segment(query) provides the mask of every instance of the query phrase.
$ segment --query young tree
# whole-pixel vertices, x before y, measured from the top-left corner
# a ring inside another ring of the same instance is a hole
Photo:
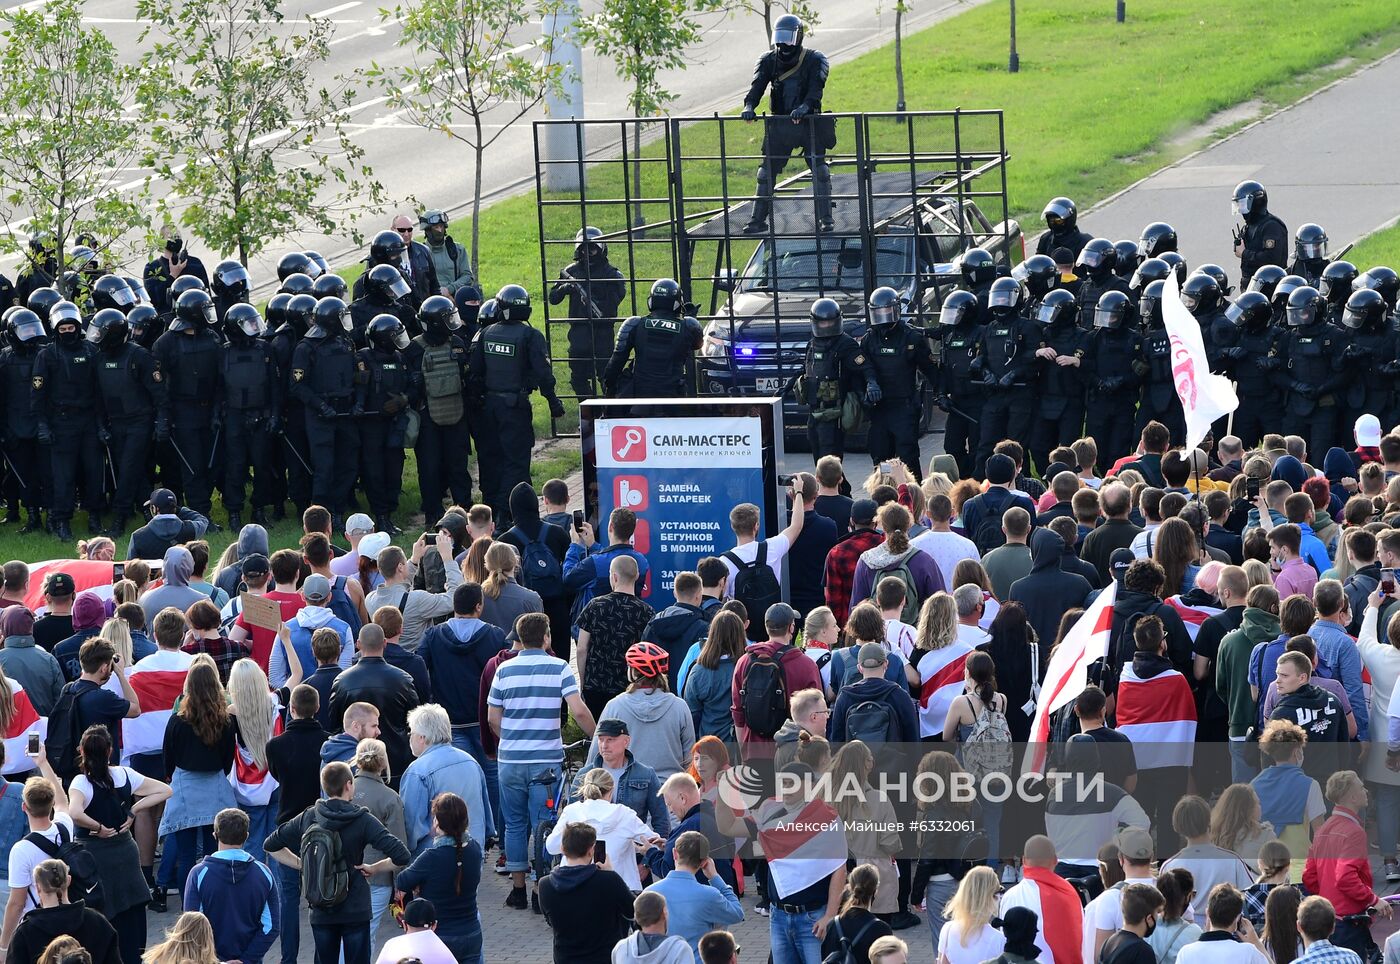
[[[332,23],[311,17],[303,30],[288,29],[278,0],[137,0],[137,16],[149,23],[141,38],[156,34],[155,42],[143,57],[140,97],[151,144],[150,166],[173,188],[163,207],[187,204],[178,218],[215,251],[235,253],[243,263],[278,237],[310,228],[327,235],[347,230],[358,239],[349,217],[383,208],[385,192],[363,160],[363,149],[349,138],[345,126],[355,90],[354,76],[327,85],[312,74],[329,60]]]
[[[531,22],[550,16],[558,6],[557,0],[518,3],[513,0],[422,0],[412,6],[383,11],[380,16],[400,22],[399,46],[413,52],[413,63],[398,68],[374,66],[366,73],[385,91],[390,106],[400,111],[406,121],[426,129],[437,130],[472,149],[474,170],[471,251],[472,269],[477,270],[484,153],[507,129],[563,82],[563,67],[553,62],[549,40],[521,41]]]
[[[735,0],[730,0],[725,5],[726,9],[733,13],[747,13],[761,15],[764,21],[764,41],[771,39],[774,19],[778,16],[791,13],[799,17],[810,32],[818,21],[818,12],[809,0]]]
[[[909,9],[909,0],[894,0],[894,12],[895,16],[894,31],[894,50],[897,96],[896,110],[902,112],[906,110],[905,90],[902,52],[903,30],[903,20]]]
[[[93,235],[103,250],[145,223],[140,188],[121,184],[122,172],[132,167],[139,154],[138,129],[123,109],[137,82],[136,67],[118,62],[116,48],[99,29],[84,26],[82,0],[56,0],[36,9],[13,7],[0,16],[0,211],[7,223],[28,216],[28,234],[44,236],[46,251],[68,252],[70,241],[83,233]],[[26,252],[25,237],[20,232],[0,232],[0,250]]]

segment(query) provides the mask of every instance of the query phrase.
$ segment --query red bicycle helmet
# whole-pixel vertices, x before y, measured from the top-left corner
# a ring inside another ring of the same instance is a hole
[[[664,676],[669,672],[669,655],[663,648],[651,642],[643,641],[630,646],[624,655],[627,666],[637,671],[640,676],[653,678]]]

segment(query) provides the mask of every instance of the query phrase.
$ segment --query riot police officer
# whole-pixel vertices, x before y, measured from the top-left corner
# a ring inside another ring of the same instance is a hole
[[[1137,246],[1139,257],[1143,259],[1161,258],[1163,254],[1178,251],[1178,234],[1169,223],[1159,221],[1150,223],[1144,228]]]
[[[1133,451],[1132,422],[1126,415],[1135,408],[1141,376],[1137,368],[1142,360],[1142,339],[1131,323],[1134,313],[1128,296],[1120,291],[1107,291],[1100,297],[1083,359],[1084,379],[1088,387],[1086,395],[1086,434],[1093,439],[1104,463]]]
[[[123,279],[113,274],[107,274],[98,278],[92,286],[91,299],[94,313],[105,309],[116,309],[124,315],[137,304],[137,297]]]
[[[199,278],[193,275],[182,275],[174,279],[167,290],[170,308],[162,314],[167,327],[175,320],[178,301],[179,297],[188,291],[195,290],[207,292],[207,285]]]
[[[1395,271],[1386,266],[1376,266],[1359,276],[1353,287],[1374,290],[1381,294],[1387,306],[1389,316],[1393,317],[1396,311],[1397,298],[1400,294],[1400,278]]]
[[[1337,393],[1343,382],[1342,334],[1327,324],[1325,302],[1317,289],[1303,284],[1289,293],[1286,314],[1288,326],[1281,334],[1276,347],[1281,366],[1275,374],[1276,385],[1287,392],[1285,413],[1296,432],[1307,439],[1308,451],[1325,453],[1335,439],[1342,406]]]
[[[1041,341],[1032,321],[1024,316],[1024,290],[1017,280],[1007,277],[993,281],[988,298],[993,321],[983,329],[981,346],[973,365],[973,374],[986,385],[987,395],[983,406],[975,474],[980,478],[995,445],[1003,439],[1014,439],[1027,448],[1034,409],[1034,393],[1040,367],[1035,355]]]
[[[292,295],[281,292],[269,301],[267,311],[269,324],[280,321],[270,338],[282,384],[281,389],[283,404],[281,423],[283,431],[281,444],[274,443],[280,479],[285,477],[285,488],[279,483],[273,505],[273,522],[284,517],[283,500],[290,498],[299,516],[311,503],[311,472],[309,459],[305,409],[300,399],[290,391],[290,376],[293,354],[309,330],[318,300],[311,294]]]
[[[83,338],[81,314],[75,304],[65,301],[55,305],[50,314],[55,333],[54,341],[38,351],[32,374],[33,405],[38,443],[48,448],[52,482],[51,529],[61,541],[73,540],[71,523],[76,503],[77,489],[81,485],[89,520],[89,530],[95,534],[101,532],[101,507],[103,496],[102,459],[100,440],[102,410],[98,381],[98,349]]]
[[[357,382],[362,380],[363,362],[357,362],[350,340],[351,327],[350,310],[341,299],[327,298],[318,302],[312,311],[311,326],[292,354],[290,391],[303,405],[308,445],[307,454],[312,472],[311,496],[314,502],[330,509],[337,531],[341,515],[350,504],[358,457],[358,436],[352,419]]]
[[[549,303],[554,306],[568,298],[567,333],[571,389],[580,398],[591,397],[597,393],[605,367],[614,347],[616,318],[619,307],[626,296],[626,288],[621,271],[609,262],[607,245],[599,228],[590,225],[583,228],[576,235],[572,262],[561,270],[558,281],[550,288]]]
[[[494,459],[500,474],[492,480],[494,491],[488,490],[483,481],[484,496],[500,526],[510,525],[509,492],[519,483],[528,481],[534,434],[530,396],[537,387],[547,401],[551,418],[562,418],[565,410],[555,391],[555,378],[548,361],[544,336],[526,323],[532,311],[528,293],[522,286],[511,284],[499,289],[490,313],[483,304],[482,318],[499,311],[500,319],[484,326],[473,341],[470,353],[469,392],[484,413],[482,443],[490,442],[490,449],[479,454],[479,464]]]
[[[149,460],[155,420],[165,417],[165,380],[153,354],[131,341],[127,318],[118,309],[104,308],[93,316],[87,338],[100,349],[96,359],[98,385],[105,417],[106,448],[115,480],[111,504],[113,520],[107,534],[114,538],[124,531],[128,517],[137,505],[140,494],[149,490]]]
[[[1129,298],[1131,302],[1140,300],[1147,287],[1156,281],[1164,281],[1172,272],[1172,267],[1165,261],[1159,258],[1148,258],[1143,260],[1132,276],[1129,285]]]
[[[409,393],[419,413],[416,458],[422,511],[429,523],[435,521],[442,509],[444,495],[450,494],[453,504],[470,505],[472,485],[468,461],[472,448],[472,421],[476,413],[468,413],[469,344],[463,336],[464,325],[452,300],[440,295],[426,298],[419,314],[423,334],[414,337],[404,352],[404,361],[417,389]],[[490,450],[484,431],[478,434],[478,463],[482,490],[486,490],[494,469],[481,445]],[[397,339],[390,332],[382,337]]]
[[[1345,412],[1341,425],[1353,425],[1362,414],[1373,414],[1388,424],[1395,402],[1395,376],[1400,370],[1400,336],[1388,321],[1384,300],[1378,292],[1363,288],[1350,296],[1340,320],[1345,346],[1342,351],[1345,373],[1344,389]]]
[[[921,480],[919,445],[922,398],[916,376],[921,372],[929,388],[937,385],[937,372],[927,338],[922,329],[914,329],[904,322],[898,293],[886,286],[875,289],[869,299],[870,327],[860,341],[860,348],[873,367],[881,399],[871,408],[868,435],[868,449],[873,463],[897,456],[912,472],[917,480]]]
[[[149,351],[158,337],[163,333],[158,314],[152,305],[141,303],[132,307],[126,317],[129,331],[129,339],[133,344],[137,344]]]
[[[405,440],[415,387],[413,375],[404,360],[403,351],[411,345],[405,326],[395,315],[381,314],[371,321],[367,331],[368,347],[357,352],[360,370],[365,374],[356,400],[361,444],[360,471],[369,505],[377,530],[395,534],[402,531],[393,523],[392,516],[397,511],[402,484]],[[450,457],[465,464],[470,450],[450,453]],[[433,296],[423,302],[426,310],[440,296]]]
[[[1037,241],[1036,255],[1048,255],[1057,248],[1068,248],[1076,258],[1091,238],[1089,234],[1077,228],[1077,208],[1073,200],[1064,196],[1053,198],[1044,208],[1042,216],[1047,228]]]
[[[1116,254],[1114,273],[1125,282],[1129,282],[1143,259],[1138,251],[1138,243],[1127,239],[1114,242]],[[1097,327],[1097,318],[1095,323]]]
[[[959,258],[959,268],[963,279],[962,288],[975,296],[978,304],[977,325],[984,326],[992,321],[992,314],[987,303],[991,285],[997,278],[997,268],[995,260],[989,252],[981,248],[971,248]]]
[[[1318,224],[1309,222],[1302,225],[1295,234],[1294,260],[1289,269],[1290,273],[1302,276],[1310,287],[1318,287],[1323,272],[1328,262],[1328,238],[1324,229]]]
[[[1171,341],[1165,329],[1161,303],[1165,284],[1164,280],[1154,280],[1146,286],[1139,301],[1138,310],[1142,326],[1142,358],[1136,369],[1142,381],[1141,397],[1132,435],[1136,438],[1149,421],[1157,421],[1169,430],[1171,438],[1179,442],[1185,438],[1185,419],[1181,402],[1176,392],[1171,360]]]
[[[315,293],[315,281],[307,274],[300,272],[296,272],[281,280],[279,287],[279,293],[285,293],[293,295],[304,294],[315,294],[319,299],[320,295]]]
[[[1080,437],[1085,417],[1085,368],[1083,362],[1089,339],[1088,332],[1078,326],[1079,309],[1074,295],[1068,290],[1050,292],[1034,311],[1033,319],[1040,327],[1039,345],[1034,355],[1041,360],[1041,373],[1038,386],[1039,394],[1032,419],[1030,435],[1030,453],[1038,470],[1043,474],[1049,463],[1048,453],[1055,447]]]
[[[865,404],[872,406],[880,402],[881,390],[869,360],[853,337],[845,332],[840,306],[832,299],[822,298],[814,301],[809,311],[812,334],[806,353],[800,394],[809,411],[807,431],[814,462],[827,454],[843,457],[845,434],[842,415],[847,393],[856,390],[857,376],[864,392]]]
[[[677,397],[688,394],[685,377],[687,364],[703,343],[703,330],[696,319],[686,314],[685,296],[678,283],[667,277],[653,283],[647,302],[647,316],[629,318],[620,329],[615,350],[603,374],[604,390],[608,397],[653,398]],[[624,374],[629,357],[634,356],[632,363]]]
[[[218,425],[216,400],[221,397],[220,361],[223,351],[222,340],[215,330],[215,309],[211,295],[200,289],[190,289],[180,295],[176,303],[175,319],[169,330],[156,341],[153,351],[166,383],[167,417],[157,428],[157,441],[165,441],[163,425],[168,424],[168,439],[174,449],[180,470],[185,504],[206,517],[210,516],[214,472],[210,468],[214,435]]]
[[[310,293],[319,300],[328,297],[335,297],[350,303],[349,287],[340,275],[332,273],[326,273],[317,277],[314,281]]]
[[[1273,264],[1261,266],[1242,290],[1260,293],[1271,302],[1276,288],[1280,281],[1287,276],[1287,272],[1283,267]]]
[[[1227,360],[1223,354],[1237,343],[1238,328],[1226,317],[1224,309],[1224,297],[1216,278],[1209,274],[1198,272],[1188,278],[1181,289],[1180,296],[1183,304],[1196,320],[1200,328],[1208,361],[1213,372],[1222,373],[1227,369]]]
[[[971,292],[959,290],[948,294],[941,308],[938,333],[940,378],[936,403],[947,413],[944,432],[944,451],[956,458],[960,477],[971,477],[979,439],[979,427],[984,399],[984,388],[973,370],[981,346],[982,330],[978,323],[979,310],[976,298]]]
[[[1232,207],[1234,214],[1245,222],[1243,230],[1236,230],[1234,252],[1241,260],[1241,287],[1247,287],[1255,271],[1267,264],[1285,266],[1288,244],[1288,231],[1283,221],[1269,211],[1267,192],[1261,183],[1251,180],[1244,180],[1235,187],[1232,197]]]
[[[303,274],[314,281],[324,272],[322,266],[305,252],[293,251],[285,254],[280,258],[276,269],[279,282],[284,282],[293,274]]]
[[[1336,326],[1341,326],[1344,312],[1356,281],[1359,276],[1359,271],[1353,263],[1343,260],[1329,262],[1324,269],[1319,280],[1318,289],[1328,304],[1328,322]]]
[[[64,300],[61,294],[56,288],[49,286],[44,286],[31,291],[23,302],[27,308],[35,313],[45,327],[46,331],[52,331],[50,320],[50,312],[53,307]]]
[[[1104,238],[1094,238],[1084,245],[1075,263],[1076,272],[1083,280],[1076,295],[1077,324],[1084,332],[1092,329],[1099,299],[1107,291],[1117,291],[1126,295],[1129,290],[1128,284],[1116,274],[1117,251],[1113,243]]]
[[[1281,334],[1288,328],[1287,315],[1288,300],[1294,290],[1306,285],[1306,281],[1300,276],[1289,274],[1283,277],[1274,287],[1271,303],[1273,314],[1273,323]]]
[[[14,286],[14,298],[18,304],[27,304],[29,297],[39,288],[53,288],[58,278],[60,269],[55,239],[47,231],[30,236],[25,264],[19,269]],[[48,321],[41,316],[41,320]]]
[[[249,275],[245,267],[238,261],[230,259],[221,262],[216,266],[211,277],[210,290],[215,302],[216,318],[221,324],[232,305],[248,302],[250,287]]]
[[[361,349],[366,345],[366,331],[372,319],[380,314],[393,314],[405,325],[405,329],[412,334],[419,334],[417,319],[407,300],[411,293],[411,287],[396,265],[382,264],[370,268],[368,274],[357,280],[356,289],[362,293],[350,305],[354,344]]]
[[[264,320],[253,305],[239,303],[230,307],[222,322],[228,343],[221,360],[222,416],[225,446],[223,498],[229,517],[229,528],[237,532],[242,526],[242,512],[249,469],[253,472],[252,497],[253,521],[264,525],[268,522],[263,510],[277,499],[271,454],[273,440],[280,434],[283,384],[274,344],[265,338]]]
[[[391,265],[400,270],[401,275],[408,248],[408,244],[396,230],[386,229],[377,233],[372,240],[366,262],[366,269],[355,282],[352,291],[356,300],[364,295],[364,284],[370,271],[376,266],[383,264]]]
[[[1278,402],[1272,374],[1280,365],[1274,348],[1278,333],[1273,324],[1273,310],[1266,295],[1258,291],[1247,291],[1239,296],[1226,310],[1226,315],[1238,330],[1236,344],[1225,351],[1230,375],[1235,381],[1239,405],[1233,416],[1233,433],[1241,439],[1247,449],[1258,445],[1265,433],[1277,427]],[[1256,282],[1266,269],[1262,269],[1254,275]]]
[[[833,129],[821,121],[822,98],[830,64],[821,52],[803,47],[805,28],[799,17],[788,14],[779,17],[772,28],[772,49],[760,57],[740,117],[752,123],[765,89],[770,90],[770,116],[766,118],[762,152],[764,159],[757,176],[757,194],[751,218],[743,229],[747,235],[767,231],[775,183],[796,150],[801,150],[804,161],[812,173],[817,229],[823,233],[833,230],[830,195],[831,178],[824,151],[834,146]]]
[[[1060,281],[1059,271],[1053,259],[1046,255],[1033,255],[1012,270],[1011,276],[1024,284],[1028,294],[1030,308],[1036,307],[1049,292],[1056,289]]]
[[[4,406],[3,421],[0,425],[0,446],[13,467],[25,466],[21,476],[12,469],[7,478],[6,498],[15,516],[22,501],[28,520],[20,531],[26,534],[44,529],[42,512],[49,504],[50,493],[51,461],[46,451],[38,443],[32,401],[33,386],[32,379],[37,353],[48,339],[44,324],[34,312],[27,308],[19,308],[7,316],[8,343],[0,352],[0,403]]]

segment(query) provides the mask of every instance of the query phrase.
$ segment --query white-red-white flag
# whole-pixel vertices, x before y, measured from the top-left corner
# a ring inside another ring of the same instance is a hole
[[[1166,278],[1161,306],[1166,330],[1171,343],[1171,364],[1176,392],[1183,406],[1186,428],[1185,449],[1194,449],[1210,430],[1212,422],[1234,411],[1240,405],[1235,389],[1227,377],[1211,373],[1199,324],[1181,301],[1175,274],[1171,273]]]
[[[1197,714],[1194,697],[1184,675],[1173,669],[1166,669],[1150,677],[1140,677],[1129,663],[1121,671],[1116,700],[1116,729],[1133,742],[1136,761],[1140,770],[1168,767],[1190,767],[1193,761],[1197,724]]]
[[[28,755],[28,734],[37,731],[42,741],[46,736],[47,718],[39,715],[19,682],[6,676],[6,681],[13,696],[13,714],[3,738],[5,756],[4,763],[0,768],[0,775],[26,772],[34,768],[33,758]]]
[[[1056,649],[1047,669],[1031,730],[1029,751],[1025,757],[1023,772],[1044,773],[1050,734],[1050,715],[1076,698],[1088,683],[1088,669],[1096,661],[1105,658],[1111,634],[1113,609],[1118,584],[1115,579],[1102,591],[1088,610],[1083,613]]]
[[[916,668],[922,680],[918,705],[921,737],[936,736],[941,738],[949,709],[953,700],[963,691],[966,661],[974,649],[969,645],[956,639],[945,647],[929,652],[922,657]]]

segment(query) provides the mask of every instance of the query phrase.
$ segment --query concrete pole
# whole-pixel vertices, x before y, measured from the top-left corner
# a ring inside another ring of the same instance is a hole
[[[546,115],[551,119],[576,118],[581,120],[584,116],[583,69],[581,52],[574,27],[578,14],[578,0],[562,0],[556,11],[543,19],[542,29],[546,42],[551,45],[553,61],[562,67],[564,74],[562,84],[558,90],[547,94],[545,101]],[[587,146],[582,125],[552,124],[545,127],[541,142],[542,160],[553,162],[570,161],[575,163],[548,163],[544,170],[545,188],[550,191],[568,192],[581,190],[582,179],[580,145],[586,154]]]

